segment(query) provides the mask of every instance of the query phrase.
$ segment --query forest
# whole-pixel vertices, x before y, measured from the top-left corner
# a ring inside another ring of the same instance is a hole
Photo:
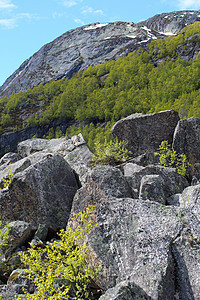
[[[195,59],[189,61],[182,58],[178,55],[178,50],[180,45],[186,48],[188,40],[193,40],[195,44],[200,43],[200,23],[196,22],[195,24],[185,27],[178,35],[152,41],[146,49],[141,49],[115,61],[114,60],[92,67],[73,75],[72,79],[64,79],[50,82],[45,85],[41,84],[36,87],[0,99],[0,132],[1,134],[9,130],[10,126],[15,130],[30,126],[50,124],[54,120],[62,120],[69,119],[79,121],[79,129],[75,126],[68,128],[66,134],[74,134],[81,131],[84,135],[85,139],[91,141],[91,148],[93,139],[97,135],[101,138],[107,134],[109,137],[108,131],[114,122],[133,113],[151,113],[169,109],[173,109],[178,111],[180,118],[200,117],[200,58],[197,54]],[[49,133],[49,136],[62,134],[58,128],[57,132]]]

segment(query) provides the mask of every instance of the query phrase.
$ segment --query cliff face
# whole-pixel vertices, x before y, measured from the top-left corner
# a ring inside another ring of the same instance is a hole
[[[158,15],[143,22],[137,24],[130,22],[118,22],[101,24],[97,23],[81,27],[67,32],[51,42],[45,45],[36,53],[22,64],[5,82],[0,88],[0,96],[7,95],[36,86],[40,83],[46,83],[52,79],[57,80],[63,78],[70,78],[72,74],[91,65],[96,65],[112,59],[116,59],[138,49],[139,47],[144,46],[151,40],[164,37],[169,34],[174,34],[187,25],[188,25],[200,20],[200,11],[184,11],[182,12],[175,12]]]
[[[126,55],[130,52],[145,44],[150,40],[163,36],[153,30],[149,30],[144,27],[140,27],[133,23],[119,22],[113,23],[105,23],[103,24],[97,23],[71,30],[67,32],[50,43],[45,45],[36,53],[22,64],[18,70],[9,77],[0,89],[0,94],[10,94],[33,87],[41,83],[45,83],[53,79],[57,80],[66,77],[70,78],[72,74],[91,65],[96,65],[112,59],[116,59],[123,55]]]
[[[157,15],[153,16],[153,17],[139,23],[137,24],[140,26],[147,26],[149,29],[159,31],[157,32],[163,33],[167,35],[175,34],[186,26],[200,20],[200,11],[176,11],[174,12],[168,13],[164,13]]]

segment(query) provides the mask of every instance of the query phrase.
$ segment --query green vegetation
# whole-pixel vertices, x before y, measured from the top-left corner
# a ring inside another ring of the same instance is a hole
[[[185,118],[193,116],[200,117],[200,57],[197,55],[195,60],[187,61],[179,57],[178,49],[180,45],[189,53],[188,45],[194,40],[195,43],[200,41],[200,22],[188,26],[182,30],[180,34],[163,39],[152,41],[146,50],[142,49],[136,52],[130,54],[126,57],[122,57],[115,61],[110,61],[95,67],[91,67],[74,75],[71,79],[64,79],[56,81],[52,81],[44,85],[41,84],[35,88],[0,99],[0,132],[5,132],[12,125],[15,129],[19,129],[25,126],[30,126],[47,124],[56,119],[74,119],[81,123],[88,124],[93,123],[114,122],[133,113],[139,112],[146,113],[157,112],[161,110],[174,109],[179,112],[180,118]],[[21,114],[21,110],[25,110],[30,117],[26,119],[22,119]]]
[[[126,161],[132,157],[130,155],[133,153],[125,148],[128,142],[124,141],[119,141],[118,139],[107,141],[105,138],[105,142],[102,144],[98,139],[95,143],[95,154],[93,158],[93,164],[94,166],[107,164],[114,165],[119,164]]]
[[[27,272],[32,280],[33,280],[36,287],[36,291],[33,295],[26,291],[25,290],[26,299],[51,299],[53,300],[68,299],[69,295],[73,295],[73,299],[92,299],[92,295],[89,287],[91,280],[97,276],[99,269],[93,270],[90,265],[87,264],[88,248],[86,247],[85,238],[95,225],[92,215],[94,207],[90,206],[83,212],[76,214],[71,220],[77,224],[76,229],[69,228],[66,230],[61,230],[59,234],[60,239],[59,241],[55,241],[44,248],[38,248],[31,244],[28,252],[21,252],[21,261],[28,267]]]
[[[180,175],[185,176],[187,175],[187,171],[189,166],[189,164],[185,155],[186,154],[180,154],[173,150],[171,150],[170,146],[167,141],[163,141],[159,147],[158,150],[159,151],[154,154],[159,157],[159,164],[165,167],[174,168],[176,168],[177,171]]]

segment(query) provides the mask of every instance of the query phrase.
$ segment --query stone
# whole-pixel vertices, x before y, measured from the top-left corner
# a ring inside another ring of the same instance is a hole
[[[48,234],[48,227],[44,224],[39,224],[39,225],[35,233],[35,237],[39,238],[40,240],[44,242],[44,240],[45,242]]]
[[[200,239],[195,238],[189,227],[187,223],[182,231],[177,237],[174,241],[172,245],[172,251],[176,267],[177,299],[193,299],[198,300],[200,293]],[[199,233],[200,235],[200,230]]]
[[[16,220],[18,221],[13,221],[9,223],[9,228],[10,230],[8,236],[8,244],[2,248],[5,253],[6,258],[7,257],[9,256],[19,247],[30,242],[33,236],[36,229],[29,223],[22,221]]]
[[[149,165],[145,167],[141,167],[136,169],[134,165],[130,164],[128,166],[128,172],[125,164],[124,169],[125,178],[128,180],[129,184],[134,192],[136,193],[137,197],[139,197],[139,194],[142,178],[149,175],[159,175],[161,179],[159,180],[163,182],[162,193],[161,193],[165,198],[166,199],[174,194],[180,193],[189,185],[187,180],[184,177],[177,173],[177,171],[173,168],[169,168],[158,165]]]
[[[107,290],[99,299],[100,300],[128,300],[143,299],[150,300],[151,298],[147,296],[147,294],[138,287],[131,283],[127,281],[122,281],[114,287]]]
[[[97,265],[99,264],[103,267],[100,272],[98,284],[104,289],[112,288],[118,283],[122,281],[127,280],[139,288],[152,299],[159,299],[161,291],[163,292],[163,299],[173,299],[175,292],[174,264],[171,252],[171,244],[178,234],[182,226],[177,215],[170,206],[167,207],[158,203],[140,199],[121,198],[110,198],[109,200],[103,199],[95,205],[96,226],[89,235],[88,240],[88,246],[90,250],[90,261]],[[76,226],[71,223],[70,226]]]
[[[27,168],[31,165],[31,163],[30,159],[26,158],[22,159],[21,159],[16,162],[12,163],[13,164],[8,164],[6,163],[1,166],[0,167],[0,185],[3,189],[4,180],[6,179],[9,179],[9,176],[13,176],[13,175],[18,173],[21,172]]]
[[[78,190],[74,198],[72,209],[72,212],[82,211],[89,205],[87,204],[95,205],[102,201],[100,199],[109,199],[114,197],[118,198],[125,197],[133,197],[132,191],[128,183],[119,169],[115,167],[107,165],[102,166],[98,166],[93,169],[87,176],[87,180],[84,186]]]
[[[200,118],[191,117],[191,118],[180,120],[178,123],[174,133],[173,145],[173,149],[178,153],[182,153],[185,154],[191,166],[190,168],[191,176],[196,176],[198,180],[199,179],[200,179],[200,129]]]
[[[165,182],[164,184],[164,179],[159,175],[147,175],[142,177],[139,194],[139,198],[145,200],[149,199],[147,200],[158,202],[162,204],[166,204],[166,196],[164,190]]]
[[[86,184],[87,174],[91,171],[91,167],[93,155],[86,143],[84,143],[75,148],[73,151],[67,153],[64,157],[71,167],[77,174],[82,185]]]
[[[166,111],[162,111],[158,113],[148,114],[147,115],[141,114],[134,114],[122,119],[115,123],[111,130],[113,136],[120,140],[124,140],[128,142],[126,148],[130,151],[132,151],[134,157],[150,152],[155,152],[158,148],[162,141],[167,140],[172,145],[173,136],[175,128],[179,120],[178,113],[172,110],[168,110]]]
[[[20,158],[18,154],[17,153],[9,152],[5,154],[0,160],[0,166],[6,163],[7,165],[11,163],[13,163],[19,160]]]
[[[200,221],[200,184],[194,186],[190,186],[185,189],[184,190],[179,199],[180,207],[190,211],[194,214],[196,218]]]
[[[35,289],[35,288],[34,284],[32,280],[28,279],[27,275],[27,271],[23,269],[15,269],[11,274],[8,279],[7,285],[7,289],[11,292],[19,294],[24,294],[24,287],[28,292],[33,293]]]
[[[41,159],[23,171],[18,173],[13,176],[12,181],[8,188],[0,191],[0,208],[1,218],[3,222],[10,220],[19,220],[28,222],[35,226],[41,223],[46,225],[50,230],[56,230],[65,227],[71,209],[73,198],[78,188],[78,184],[73,171],[69,165],[60,154],[56,154],[46,153],[41,156]]]

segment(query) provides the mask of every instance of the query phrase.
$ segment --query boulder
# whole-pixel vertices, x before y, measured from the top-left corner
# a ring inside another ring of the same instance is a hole
[[[23,269],[15,269],[8,278],[7,289],[10,292],[8,293],[19,294],[24,294],[24,289],[31,293],[33,293],[35,289],[35,287],[33,281],[30,279],[28,277],[27,271]]]
[[[200,222],[200,184],[195,186],[190,186],[185,189],[179,198],[179,201],[180,207],[188,210],[192,212]]]
[[[13,163],[19,160],[20,158],[20,157],[17,153],[9,152],[10,153],[6,153],[0,160],[0,166],[6,163],[6,164]]]
[[[200,223],[192,213],[181,209],[178,213],[183,215],[182,221],[184,225],[182,230],[177,237],[173,242],[172,247],[172,252],[176,268],[175,274],[176,278],[176,293],[177,299],[191,299],[198,300],[200,295],[200,240]]]
[[[53,139],[49,140],[36,138],[23,141],[23,142],[19,143],[18,148],[19,155],[22,157],[35,158],[37,157],[36,153],[57,153],[63,156],[72,168],[78,174],[81,184],[85,183],[87,175],[91,170],[90,166],[92,162],[92,157],[93,155],[83,137],[81,133],[71,138],[67,136],[68,137],[62,137],[58,139]],[[32,155],[35,154],[36,156]]]
[[[200,118],[197,118],[193,117],[188,119],[180,120],[178,123],[174,133],[173,146],[173,148],[176,152],[185,154],[188,160],[191,165],[191,175],[196,176],[199,180],[200,178]]]
[[[36,228],[32,227],[31,224],[23,221],[21,221],[17,220],[19,221],[14,221],[9,223],[9,228],[10,230],[8,234],[8,244],[5,246],[3,248],[4,251],[6,256],[8,256],[11,254],[19,247],[30,242],[36,230]]]
[[[112,166],[105,165],[101,166],[97,166],[88,174],[86,184],[81,188],[77,192],[74,198],[72,212],[82,211],[90,204],[95,205],[103,200],[107,199],[109,201],[110,198],[133,197],[132,191],[128,183],[119,169]]]
[[[69,164],[74,171],[78,174],[81,184],[84,185],[86,182],[87,174],[91,171],[91,167],[93,155],[86,143],[84,143],[77,147],[72,151],[67,153],[64,158]]]
[[[93,229],[88,238],[88,245],[90,249],[90,261],[102,265],[98,284],[105,289],[111,288],[123,280],[128,280],[135,286],[153,299],[159,299],[162,290],[163,294],[163,299],[173,299],[175,292],[175,283],[173,258],[171,252],[171,244],[178,234],[182,226],[178,217],[172,208],[147,200],[124,198],[110,198],[109,200],[103,199],[95,205],[96,215],[96,227]],[[76,226],[71,223],[70,226]]]
[[[134,157],[143,154],[147,152],[155,152],[163,140],[167,140],[172,145],[173,136],[175,128],[179,120],[178,112],[171,110],[145,115],[143,114],[135,114],[128,116],[128,117],[118,121],[112,128],[111,131],[114,137],[116,137],[120,140],[124,140],[128,142],[127,149],[133,153]]]
[[[147,175],[142,177],[139,194],[139,198],[145,200],[149,200],[157,202],[164,204],[166,204],[166,200],[164,188],[165,185],[164,180],[160,175]]]
[[[127,163],[127,166],[125,163],[124,168],[124,175],[127,180],[128,180],[129,184],[132,188],[132,190],[136,193],[138,198],[140,189],[142,189],[141,185],[142,177],[143,179],[143,184],[147,175],[159,175],[159,183],[157,182],[160,186],[161,188],[161,183],[162,181],[162,186],[161,190],[158,190],[159,193],[161,197],[166,199],[174,194],[180,193],[188,186],[188,182],[184,177],[177,173],[176,169],[172,168],[169,168],[158,165],[149,165],[145,167],[140,166],[136,168],[135,164],[131,163]],[[152,184],[152,186],[152,191],[154,188]],[[150,183],[149,181],[148,186]]]
[[[122,281],[114,287],[107,290],[99,299],[100,300],[131,300],[140,299],[151,300],[151,298],[147,296],[147,294],[141,289],[135,285],[127,281]]]
[[[73,198],[78,188],[78,185],[73,171],[69,165],[61,155],[57,154],[46,153],[42,155],[37,154],[36,162],[21,172],[15,174],[9,187],[0,191],[0,212],[2,221],[6,222],[10,220],[19,220],[28,222],[35,226],[39,224],[46,224],[49,229],[56,230],[65,226],[70,213]],[[37,161],[40,156],[41,160]]]

